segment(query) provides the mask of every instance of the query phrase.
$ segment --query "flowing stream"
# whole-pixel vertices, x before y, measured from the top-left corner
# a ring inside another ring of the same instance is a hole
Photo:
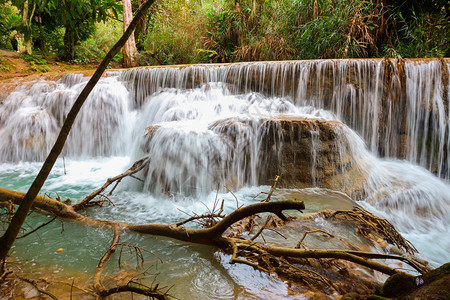
[[[174,223],[192,213],[206,213],[217,198],[224,199],[226,213],[237,207],[234,195],[226,191],[231,188],[241,205],[260,201],[269,189],[268,170],[274,168],[273,158],[267,158],[267,139],[273,142],[273,157],[293,165],[295,170],[307,169],[307,184],[291,174],[282,175],[299,184],[279,189],[273,199],[299,198],[305,201],[307,213],[325,209],[350,209],[355,203],[393,223],[400,232],[419,249],[419,256],[435,267],[450,260],[450,126],[449,61],[405,61],[401,63],[387,60],[328,60],[133,69],[108,73],[95,87],[78,116],[63,152],[41,193],[77,202],[104,183],[106,179],[124,171],[135,161],[145,156],[151,156],[151,164],[139,176],[141,180],[127,179],[109,198],[115,205],[89,210],[89,216],[133,223]],[[88,79],[82,75],[67,74],[57,81],[36,81],[22,84],[0,104],[0,187],[25,192],[37,173],[56,137],[66,114]],[[156,280],[173,286],[173,295],[182,297],[188,289],[195,298],[221,299],[289,297],[285,284],[246,266],[228,265],[228,256],[216,253],[208,247],[187,244],[171,240],[127,233],[123,241],[150,250],[164,262],[151,255],[146,263],[150,274],[160,273]],[[110,242],[111,232],[55,221],[37,233],[16,242],[13,250],[24,263],[33,259],[33,267],[53,272],[85,272],[91,274]],[[291,136],[291,146],[307,144],[308,165],[301,165],[301,158],[290,161],[285,154],[289,148],[284,135],[289,134],[281,122],[308,122],[300,137]],[[325,142],[334,152],[333,161],[350,163],[339,165],[330,161],[331,177],[339,178],[337,185],[324,185],[321,175],[325,172],[321,164]],[[50,218],[32,213],[25,227],[33,228]],[[322,226],[350,240],[364,241],[340,228]],[[287,245],[294,246],[303,233],[291,229]],[[321,130],[329,125],[332,139],[324,142]],[[329,247],[311,242],[310,247]],[[115,266],[110,266],[109,272],[116,272]],[[133,256],[124,257],[133,263]]]

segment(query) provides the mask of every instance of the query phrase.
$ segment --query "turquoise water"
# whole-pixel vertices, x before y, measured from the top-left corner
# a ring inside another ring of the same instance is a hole
[[[185,243],[170,239],[128,232],[124,232],[120,242],[137,246],[152,252],[152,254],[144,252],[145,260],[143,267],[136,271],[136,257],[124,250],[121,257],[122,268],[118,268],[119,250],[108,264],[105,273],[112,275],[125,270],[141,273],[145,271],[147,275],[140,275],[144,280],[153,281],[156,273],[156,280],[163,285],[172,286],[171,292],[182,299],[187,290],[195,298],[212,299],[260,298],[289,297],[286,284],[272,276],[255,271],[249,266],[228,264],[229,256],[219,253],[210,247]],[[31,235],[15,242],[12,252],[22,264],[27,264],[31,271],[38,269],[44,269],[43,276],[57,276],[61,274],[82,274],[87,278],[93,275],[99,260],[110,245],[113,235],[110,229],[94,228],[73,222],[58,219]],[[116,206],[106,205],[100,208],[91,208],[85,212],[91,217],[133,223],[160,223],[169,224],[187,217],[182,211],[190,214],[207,212],[207,207],[212,207],[217,194],[212,193],[203,199],[157,199],[146,193],[126,190],[128,182],[124,182],[110,198]],[[75,203],[100,186],[115,171],[119,173],[128,166],[130,160],[125,157],[82,161],[66,160],[65,164],[58,162],[43,189],[43,193],[53,196],[58,195],[63,199],[70,198]],[[295,198],[306,201],[307,205],[306,213],[328,208],[344,208],[349,209],[355,204],[342,194],[325,190],[311,189],[302,191],[292,190],[279,190],[273,195],[274,200]],[[0,186],[20,191],[25,191],[40,167],[40,163],[21,163],[14,165],[0,165]],[[235,192],[240,205],[254,203],[266,197],[260,193],[269,191],[269,185],[242,189]],[[288,246],[294,246],[300,237],[297,226],[293,222],[284,232],[288,240],[269,232],[264,237],[269,241]],[[51,216],[34,212],[26,220],[24,229],[32,229],[49,220]],[[224,199],[226,213],[236,208],[236,201],[230,193],[218,193],[218,199]],[[74,276],[75,284],[81,285],[87,282],[78,282],[82,276]],[[330,247],[329,241],[321,240],[322,248]],[[319,242],[308,242],[310,247],[319,246]],[[361,242],[355,235],[352,239]],[[341,229],[341,234],[345,234],[345,229]],[[302,215],[297,212],[290,215]],[[63,252],[57,252],[61,247]]]

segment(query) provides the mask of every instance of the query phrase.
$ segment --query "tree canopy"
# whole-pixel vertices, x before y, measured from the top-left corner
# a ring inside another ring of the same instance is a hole
[[[177,0],[158,2],[138,25],[135,32],[139,63],[145,65],[178,64],[272,60],[288,60],[326,58],[413,57],[436,57],[449,56],[449,3],[444,0],[421,1],[415,0],[398,1],[326,0],[317,1],[305,0],[216,0],[192,1]],[[18,30],[26,41],[32,39],[33,43],[28,44],[37,48],[39,37],[38,23],[33,16],[42,16],[42,33],[47,54],[55,54],[67,60],[86,61],[92,58],[101,59],[122,31],[122,1],[116,0],[11,0],[0,0],[3,9],[0,13],[0,47],[8,49],[12,30]],[[142,0],[131,0],[133,12],[140,6]],[[20,10],[19,14],[8,9],[11,3]]]

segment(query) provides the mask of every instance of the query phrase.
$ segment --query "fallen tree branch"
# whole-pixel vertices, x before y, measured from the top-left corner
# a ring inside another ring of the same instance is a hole
[[[100,260],[100,261],[96,269],[94,276],[94,287],[96,291],[100,294],[104,289],[101,283],[101,274],[106,264],[111,257],[115,252],[117,248],[118,244],[120,240],[120,234],[121,230],[119,226],[115,226],[114,229],[114,236],[111,245]]]
[[[121,180],[126,177],[135,174],[141,170],[149,163],[150,159],[149,157],[145,157],[135,162],[135,163],[126,171],[121,174],[116,176],[112,178],[108,178],[104,185],[86,197],[80,202],[72,206],[75,211],[85,208],[89,206],[89,202],[97,196],[101,194],[105,190],[113,183],[116,182],[114,189]]]
[[[388,275],[393,275],[400,272],[400,271],[372,260],[367,259],[368,257],[380,259],[395,259],[407,262],[409,261],[400,256],[377,254],[375,253],[354,251],[350,250],[330,249],[298,249],[281,247],[271,246],[265,246],[264,250],[271,254],[276,256],[298,258],[329,258],[342,259],[356,263]],[[410,266],[415,267],[415,264]],[[374,256],[370,255],[374,253]]]
[[[402,272],[378,262],[373,259],[392,259],[401,261],[410,265],[422,274],[424,270],[407,258],[399,256],[349,250],[331,249],[320,250],[316,249],[300,249],[263,245],[248,239],[226,237],[224,234],[230,226],[239,221],[259,213],[273,213],[283,220],[288,220],[282,211],[289,210],[301,210],[305,208],[304,202],[295,200],[270,202],[259,202],[238,209],[225,216],[213,226],[208,228],[192,228],[179,227],[179,224],[151,224],[133,225],[111,221],[91,219],[75,212],[72,206],[47,197],[36,198],[35,204],[44,210],[49,210],[58,214],[62,211],[62,216],[72,220],[87,223],[93,226],[108,226],[114,230],[114,238],[109,249],[102,258],[97,268],[94,278],[95,289],[99,295],[108,295],[122,291],[136,291],[140,289],[132,285],[127,285],[110,289],[103,288],[100,281],[103,268],[118,246],[120,237],[120,231],[124,229],[136,232],[167,237],[187,242],[214,246],[224,250],[231,250],[232,254],[230,263],[241,263],[249,265],[262,271],[270,271],[267,267],[273,261],[282,262],[283,268],[274,267],[273,270],[290,274],[296,274],[304,277],[305,282],[312,282],[316,280],[323,283],[327,282],[305,270],[301,272],[281,259],[305,259],[309,258],[320,259],[341,259],[361,265],[388,275]],[[142,292],[148,293],[155,297],[155,289],[145,288]],[[3,194],[0,193],[0,201],[3,200],[1,196],[9,196],[8,190],[2,189]],[[20,202],[20,195],[12,191],[16,201]],[[238,258],[238,256],[246,258],[249,254],[257,263],[247,259]],[[265,257],[261,266],[258,257]],[[166,297],[165,293],[160,293],[159,297]],[[261,229],[267,228],[264,224]]]
[[[226,216],[214,226],[209,228],[193,229],[181,228],[174,225],[149,224],[141,225],[131,225],[123,224],[126,228],[133,231],[142,233],[169,237],[188,242],[198,243],[207,245],[216,246],[223,242],[220,238],[225,231],[233,224],[240,220],[252,215],[265,212],[270,212],[275,214],[286,221],[286,218],[281,211],[288,210],[301,210],[305,208],[303,201],[289,200],[285,201],[271,202],[264,202],[252,204],[238,209]],[[221,245],[226,247],[227,242],[225,245]]]
[[[154,288],[143,286],[133,282],[131,282],[125,285],[119,286],[109,289],[105,289],[101,291],[99,295],[102,297],[106,297],[116,293],[128,292],[132,292],[147,296],[148,296],[154,299],[163,300],[168,299],[167,295],[164,293],[162,293],[157,290],[157,286]]]
[[[56,200],[45,196],[37,195],[33,203],[33,207],[41,209],[63,218],[73,219],[77,219],[80,215],[74,211],[72,207]],[[12,201],[14,204],[19,205],[21,204],[22,200],[25,196],[25,193],[18,192],[6,189],[0,187],[0,202],[8,201]]]

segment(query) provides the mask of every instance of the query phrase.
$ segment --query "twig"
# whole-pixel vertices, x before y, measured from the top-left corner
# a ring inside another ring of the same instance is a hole
[[[25,278],[18,277],[19,279],[28,283],[32,285],[39,293],[44,294],[55,300],[58,300],[58,298],[49,292],[46,291],[41,289],[37,286],[37,283],[32,280]]]
[[[331,237],[336,237],[332,234],[327,232],[327,231],[320,229],[315,229],[311,230],[305,231],[302,237],[298,243],[295,247],[296,249],[300,248],[301,245],[304,240],[308,234],[312,233],[321,232],[330,236]]]
[[[133,175],[129,175],[130,177],[137,180],[141,182],[144,182],[144,180]]]
[[[163,263],[163,260],[154,253],[146,249],[136,246],[124,243],[119,243],[117,244],[118,246],[127,247],[131,249],[134,249],[135,251],[139,251],[140,255],[141,259],[142,257],[142,261],[143,263],[143,258],[142,251],[152,254],[155,257],[162,263]]]
[[[277,174],[274,180],[274,182],[269,192],[267,198],[263,201],[265,202],[269,202],[271,199],[271,197],[276,188],[278,182],[280,178],[279,174],[278,176]]]
[[[56,214],[52,219],[42,224],[33,230],[28,232],[23,235],[17,237],[17,239],[23,238],[35,232],[41,228],[49,224],[54,221],[57,217]]]
[[[75,211],[79,210],[87,206],[91,200],[100,194],[113,183],[122,179],[127,176],[129,176],[138,172],[141,170],[149,163],[150,159],[149,157],[145,157],[135,162],[128,170],[121,174],[112,178],[108,178],[106,182],[103,186],[92,193],[86,197],[80,202],[72,206]]]
[[[232,194],[232,195],[235,199],[236,201],[237,209],[241,208],[239,206],[239,201],[235,194],[225,185],[224,187],[226,188],[228,192]]]
[[[272,218],[272,216],[268,216],[266,220],[266,221],[263,226],[261,226],[258,232],[249,240],[254,241],[263,231],[268,224],[269,222]]]

